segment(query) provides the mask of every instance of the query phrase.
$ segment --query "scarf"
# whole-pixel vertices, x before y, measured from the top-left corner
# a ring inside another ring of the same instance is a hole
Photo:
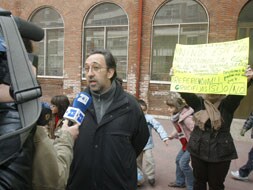
[[[178,123],[179,118],[180,114],[180,112],[178,112],[178,113],[174,115],[171,117],[171,121],[172,121],[175,128],[177,132],[178,138],[182,145],[182,150],[185,151],[186,151],[187,147],[187,140],[184,133],[181,128],[179,124]]]
[[[218,109],[218,107],[221,101],[221,99],[214,104],[213,104],[209,101],[208,100],[204,100],[204,102],[205,110],[200,110],[200,111],[195,113],[193,117],[195,122],[195,125],[199,126],[200,129],[204,131],[205,129],[205,124],[208,119],[210,119],[211,123],[212,129],[217,130],[219,130],[221,126],[221,115]]]
[[[173,122],[177,122],[179,119],[180,112],[179,114],[179,112],[171,116],[171,121]]]

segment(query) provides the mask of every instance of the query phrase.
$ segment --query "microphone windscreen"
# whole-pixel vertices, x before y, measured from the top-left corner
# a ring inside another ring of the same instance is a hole
[[[64,114],[63,118],[68,119],[70,121],[68,125],[71,126],[69,125],[73,125],[73,123],[76,123],[81,124],[83,120],[85,115],[84,114],[80,109],[72,107],[68,107],[65,113]]]
[[[88,108],[90,105],[92,101],[92,97],[88,94],[84,92],[79,92],[76,97],[73,101],[72,107],[68,107],[68,108],[65,113],[63,117],[66,119],[70,120],[71,122],[76,123],[81,124],[84,119],[85,115],[84,113]],[[72,125],[72,123],[71,124],[68,125]]]
[[[15,21],[21,36],[24,38],[29,39],[35,41],[41,41],[44,37],[44,30],[38,26],[31,22],[26,21],[18,17],[14,17],[16,16],[13,17]]]
[[[92,97],[87,93],[83,92],[79,92],[81,93],[78,93],[76,97],[73,101],[72,107],[78,108],[83,112],[85,112],[87,110],[90,105],[92,101]]]

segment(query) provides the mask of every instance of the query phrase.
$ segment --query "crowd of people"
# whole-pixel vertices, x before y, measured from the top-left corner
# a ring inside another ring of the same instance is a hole
[[[191,93],[181,93],[169,92],[166,102],[174,130],[169,136],[163,126],[152,116],[147,113],[148,107],[145,101],[141,100],[126,92],[117,76],[115,59],[109,50],[104,49],[100,50],[93,50],[87,58],[84,65],[85,76],[87,80],[87,87],[84,91],[92,97],[92,102],[85,112],[85,118],[82,123],[69,126],[68,120],[63,118],[63,116],[71,102],[66,95],[59,95],[52,97],[50,105],[43,102],[41,116],[22,149],[12,158],[0,165],[0,189],[54,189],[81,190],[85,189],[104,190],[136,190],[138,179],[138,169],[148,181],[151,186],[155,186],[155,163],[152,151],[154,147],[152,136],[152,128],[156,131],[165,145],[169,147],[169,140],[178,139],[182,145],[176,157],[176,180],[167,185],[171,187],[184,188],[188,190],[223,190],[226,177],[232,160],[238,157],[230,130],[233,115],[244,96],[211,94],[199,95]],[[15,99],[10,93],[10,82],[3,81],[7,77],[2,77],[0,83],[1,94],[0,99],[1,118],[11,113],[10,118],[18,114]],[[252,148],[249,154],[249,161],[237,171],[230,173],[234,178],[246,180],[252,169]],[[241,136],[252,127],[252,114],[243,127]],[[248,67],[246,74],[249,86],[253,75],[253,71]],[[6,51],[3,39],[0,40],[0,52]],[[24,167],[11,167],[18,163],[21,158]],[[1,65],[6,63],[6,57],[1,56]],[[145,159],[146,166],[142,165]]]

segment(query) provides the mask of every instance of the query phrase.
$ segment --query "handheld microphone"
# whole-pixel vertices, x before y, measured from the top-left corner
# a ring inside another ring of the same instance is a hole
[[[73,123],[77,123],[80,125],[84,119],[85,115],[84,113],[88,108],[90,105],[92,101],[92,97],[88,94],[84,92],[79,92],[76,97],[73,101],[73,103],[72,107],[68,107],[63,117],[66,119],[67,119],[71,122],[68,123],[69,127],[71,125],[73,125]]]
[[[35,24],[31,22],[27,21],[24,20],[18,17],[14,16],[13,17],[15,21],[21,36],[24,38],[26,38],[35,41],[41,41],[44,37],[44,30]]]
[[[35,41],[41,41],[44,37],[44,30],[40,27],[33,23],[28,21],[26,21],[16,16],[13,16],[13,20],[14,19],[21,36],[24,38],[26,38]],[[11,12],[0,7],[0,16],[11,16],[12,14]]]

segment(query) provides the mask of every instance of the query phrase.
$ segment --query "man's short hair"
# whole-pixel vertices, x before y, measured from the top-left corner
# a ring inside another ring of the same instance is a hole
[[[117,76],[116,67],[116,61],[114,57],[111,52],[107,49],[94,49],[94,51],[93,49],[89,55],[100,54],[104,56],[106,64],[108,68],[108,69],[113,68],[115,71],[113,77],[111,79],[112,82]]]

